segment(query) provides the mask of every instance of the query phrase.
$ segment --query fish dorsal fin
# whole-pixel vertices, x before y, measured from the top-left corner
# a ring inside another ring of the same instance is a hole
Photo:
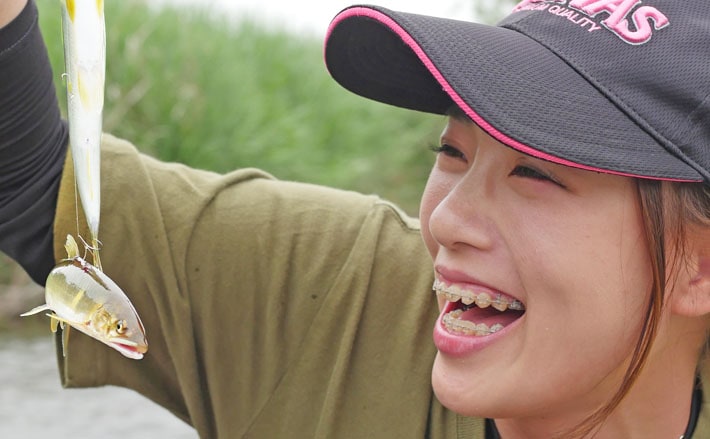
[[[65,244],[65,251],[66,249],[68,255],[68,259],[72,259],[79,256],[79,250],[77,242],[75,240],[71,234],[68,234],[67,237]]]

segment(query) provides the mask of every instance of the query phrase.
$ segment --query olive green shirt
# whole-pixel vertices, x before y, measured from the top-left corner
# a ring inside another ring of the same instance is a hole
[[[150,347],[144,359],[135,361],[76,331],[70,336],[66,359],[58,348],[62,384],[69,387],[116,385],[135,389],[193,426],[202,438],[383,438],[484,439],[484,420],[458,416],[442,407],[432,393],[430,376],[435,350],[430,336],[437,314],[431,261],[421,239],[418,222],[376,197],[311,185],[279,181],[258,170],[246,169],[222,175],[158,161],[139,153],[128,143],[105,134],[102,149],[101,255],[104,271],[127,293],[142,318]],[[66,235],[77,231],[73,173],[70,158],[66,161],[55,221],[55,258],[66,258],[63,246]],[[705,403],[694,437],[710,437],[710,411]],[[80,235],[89,236],[83,223]]]
[[[377,197],[305,184],[278,181],[258,170],[246,169],[222,175],[160,162],[137,152],[131,144],[105,135],[102,153],[101,257],[104,270],[127,293],[143,320],[150,348],[144,359],[135,361],[76,331],[70,337],[66,359],[59,354],[62,384],[73,387],[115,385],[135,389],[192,425],[203,438],[456,438],[460,423],[472,427],[436,402],[429,378],[435,350],[430,336],[437,314],[431,261],[421,240],[417,222]],[[59,197],[55,225],[55,258],[66,258],[63,244],[67,233],[76,234],[76,206],[71,160],[67,160]],[[475,437],[483,437],[483,422],[476,419]],[[89,236],[82,224],[82,236]]]

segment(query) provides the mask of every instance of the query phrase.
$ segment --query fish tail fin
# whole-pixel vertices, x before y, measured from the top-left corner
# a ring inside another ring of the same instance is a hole
[[[31,310],[21,314],[19,315],[22,317],[28,316],[40,313],[40,312],[50,310],[49,306],[46,304],[44,304],[39,306],[32,309]]]

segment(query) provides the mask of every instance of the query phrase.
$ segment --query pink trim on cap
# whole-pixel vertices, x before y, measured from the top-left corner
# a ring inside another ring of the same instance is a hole
[[[326,42],[331,34],[340,22],[353,17],[366,17],[376,20],[386,26],[401,38],[413,51],[424,65],[454,102],[458,106],[479,126],[490,135],[502,143],[519,151],[537,158],[563,165],[586,170],[629,177],[684,182],[696,181],[691,180],[645,176],[599,168],[577,163],[542,152],[511,138],[499,131],[474,111],[451,86],[421,47],[399,24],[390,17],[381,12],[365,7],[352,7],[341,12],[331,23],[326,34]]]

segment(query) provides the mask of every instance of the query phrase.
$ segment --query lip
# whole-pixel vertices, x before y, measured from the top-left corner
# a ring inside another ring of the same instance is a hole
[[[463,357],[478,352],[513,332],[519,325],[525,317],[524,315],[497,332],[484,336],[479,336],[456,334],[448,331],[445,327],[442,321],[444,315],[454,309],[455,304],[451,302],[447,302],[436,322],[433,333],[433,340],[436,347],[440,353],[455,357]]]
[[[108,341],[105,343],[112,347],[118,351],[123,355],[129,358],[138,360],[143,358],[148,349],[147,345],[141,344],[135,346],[118,342]]]
[[[443,316],[456,308],[456,303],[447,301],[440,314],[434,327],[433,334],[433,340],[436,347],[440,353],[454,357],[463,357],[480,351],[488,346],[509,335],[519,326],[525,317],[525,314],[500,330],[494,333],[484,336],[477,336],[452,333],[446,329],[443,323]],[[462,284],[475,285],[477,289],[484,289],[494,293],[499,291],[470,277],[462,273],[439,266],[435,267],[440,280],[448,284]]]

